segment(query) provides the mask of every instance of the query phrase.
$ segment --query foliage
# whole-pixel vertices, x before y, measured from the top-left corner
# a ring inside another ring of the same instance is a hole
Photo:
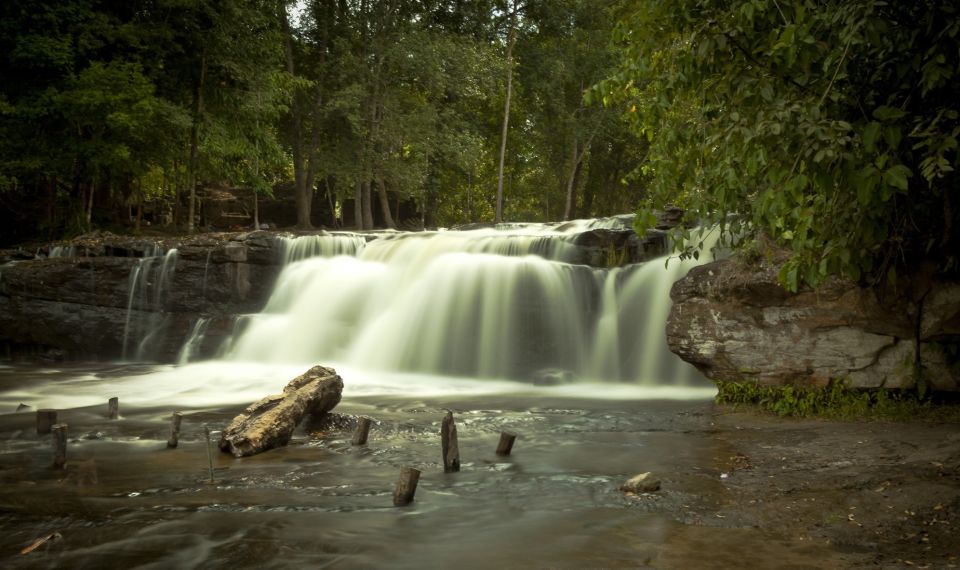
[[[358,187],[366,194],[364,208],[371,209],[370,191],[392,209],[416,207],[428,226],[491,220],[505,92],[508,7],[517,8],[513,62],[514,95],[509,120],[505,212],[508,219],[530,221],[619,213],[635,204],[642,186],[623,179],[646,152],[646,142],[619,119],[620,109],[585,104],[583,89],[614,70],[618,58],[609,43],[617,0],[473,0],[464,3],[441,0],[314,1],[272,0],[225,2],[214,0],[7,0],[0,7],[0,241],[9,242],[87,231],[98,222],[116,228],[138,224],[145,208],[159,218],[189,227],[190,197],[205,186],[229,186],[268,195],[276,188],[295,188],[298,225],[309,226],[313,194],[325,193],[330,212],[348,211]]]
[[[838,419],[860,419],[909,420],[927,418],[933,420],[960,421],[960,405],[948,403],[937,405],[927,396],[916,391],[868,390],[849,389],[843,381],[835,381],[825,388],[808,388],[788,386],[764,386],[752,381],[717,381],[718,392],[716,399],[717,404],[750,405],[783,417],[820,417]]]
[[[631,0],[624,5],[613,38],[622,50],[621,68],[587,94],[608,104],[626,105],[631,128],[651,140],[650,155],[636,174],[649,182],[649,195],[642,205],[638,224],[643,230],[651,210],[672,203],[687,208],[688,220],[725,221],[734,213],[730,235],[739,235],[746,225],[762,231],[793,250],[780,279],[791,290],[838,274],[875,283],[884,278],[894,281],[908,261],[926,257],[943,270],[955,272],[960,249],[957,196],[957,140],[960,135],[960,15],[956,3],[948,1],[892,2],[881,0],[826,1],[694,0]]]

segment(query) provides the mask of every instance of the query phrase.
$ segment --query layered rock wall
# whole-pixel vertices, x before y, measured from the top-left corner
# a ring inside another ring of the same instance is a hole
[[[916,384],[915,361],[918,351],[927,385],[936,390],[958,390],[958,371],[948,348],[956,344],[960,330],[960,283],[930,283],[919,296],[886,291],[884,299],[878,291],[840,280],[831,281],[815,291],[807,290],[792,294],[779,286],[774,268],[762,263],[751,266],[734,258],[697,267],[674,285],[671,294],[673,305],[667,325],[667,339],[671,350],[695,366],[711,379],[726,381],[754,381],[764,385],[824,386],[834,379],[842,379],[857,388],[909,388]]]
[[[228,334],[236,315],[260,311],[283,264],[279,241],[265,231],[241,234],[211,234],[160,243],[114,236],[96,239],[74,251],[78,256],[20,260],[0,266],[0,340],[12,357],[22,353],[53,359],[111,359],[123,355],[125,336],[140,337],[137,325],[146,322],[154,329],[147,357],[172,361],[198,316],[212,320],[211,339]],[[148,257],[160,250],[177,248],[167,281],[160,283],[161,257]],[[126,338],[128,348],[143,338]],[[133,278],[138,264],[142,274],[136,283]],[[131,288],[137,289],[132,300]]]

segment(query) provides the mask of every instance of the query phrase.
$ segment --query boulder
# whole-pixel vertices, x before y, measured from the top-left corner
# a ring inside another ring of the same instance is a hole
[[[645,472],[632,477],[620,486],[620,490],[627,493],[648,493],[658,491],[661,486],[661,480],[649,472]]]
[[[219,444],[221,451],[230,453],[236,457],[250,456],[287,444],[296,428],[308,413],[316,416],[326,413],[339,403],[343,387],[342,379],[334,369],[321,366],[316,366],[289,382],[281,394],[266,397],[251,405],[235,418],[223,432]]]
[[[755,382],[762,385],[826,386],[833,379],[843,379],[854,388],[911,388],[914,384],[913,364],[918,329],[921,359],[929,384],[933,390],[957,391],[959,378],[940,346],[954,337],[956,324],[960,319],[960,285],[953,283],[933,283],[922,306],[909,294],[891,295],[841,279],[830,279],[816,290],[787,291],[779,286],[775,263],[748,263],[733,257],[695,268],[673,286],[671,293],[673,304],[667,325],[667,338],[670,349],[713,380]]]

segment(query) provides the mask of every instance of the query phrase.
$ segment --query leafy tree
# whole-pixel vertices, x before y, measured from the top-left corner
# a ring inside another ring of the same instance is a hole
[[[956,3],[947,1],[887,2],[878,0],[818,1],[631,0],[625,3],[613,37],[623,50],[620,69],[590,93],[608,104],[626,104],[631,127],[651,140],[651,152],[638,174],[649,181],[649,195],[638,216],[640,230],[650,222],[650,210],[671,202],[686,207],[688,219],[718,224],[735,213],[728,238],[750,228],[765,232],[793,253],[780,272],[783,283],[792,289],[838,274],[875,283],[884,278],[895,281],[898,270],[920,259],[932,260],[941,270],[957,270],[958,226],[957,138],[960,133],[960,73],[960,19]]]

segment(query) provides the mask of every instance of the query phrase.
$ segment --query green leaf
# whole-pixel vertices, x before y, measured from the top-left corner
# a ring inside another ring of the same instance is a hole
[[[908,178],[913,175],[909,168],[901,164],[899,165],[895,165],[883,173],[883,181],[889,185],[904,191],[908,190]]]
[[[873,117],[881,121],[893,121],[901,118],[906,115],[906,112],[897,108],[886,106],[880,106],[873,111]]]
[[[874,152],[876,142],[880,134],[881,127],[880,123],[874,121],[869,123],[864,130],[862,137],[864,148],[867,152]]]
[[[900,128],[893,125],[884,127],[883,132],[883,137],[891,149],[896,149],[898,148],[902,137]]]

